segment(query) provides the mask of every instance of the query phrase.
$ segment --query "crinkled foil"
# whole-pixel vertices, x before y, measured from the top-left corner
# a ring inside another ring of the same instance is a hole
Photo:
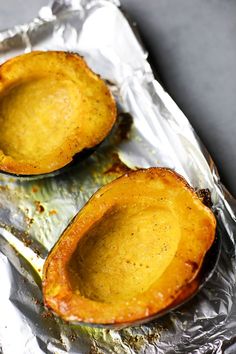
[[[58,176],[38,180],[24,181],[1,175],[0,180],[0,350],[3,354],[76,353],[236,353],[236,322],[235,201],[221,184],[214,163],[194,132],[187,119],[155,79],[147,59],[147,53],[136,36],[131,26],[120,10],[116,2],[97,0],[92,1],[58,0],[40,10],[39,16],[30,23],[0,33],[0,62],[16,55],[33,50],[64,50],[77,52],[84,57],[92,69],[106,79],[117,101],[120,114],[118,122],[112,133],[93,155],[80,165]],[[158,320],[145,325],[118,330],[112,330],[70,325],[55,317],[43,308],[41,288],[41,272],[45,257],[71,219],[98,188],[119,175],[125,167],[120,160],[130,167],[166,166],[176,170],[195,188],[210,188],[222,240],[222,250],[218,266],[212,278],[194,299],[185,305]]]

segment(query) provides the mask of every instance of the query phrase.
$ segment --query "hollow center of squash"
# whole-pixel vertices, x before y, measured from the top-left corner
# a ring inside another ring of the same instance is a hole
[[[78,290],[83,296],[96,301],[111,303],[128,300],[145,291],[161,276],[175,255],[181,235],[178,221],[172,211],[168,208],[161,208],[155,205],[148,206],[130,205],[130,206],[117,209],[104,216],[81,240],[69,264],[69,275],[71,284],[74,290]]]
[[[17,160],[39,160],[55,149],[62,146],[71,131],[77,128],[78,120],[75,119],[75,113],[78,108],[79,98],[78,89],[72,81],[62,77],[46,77],[48,78],[32,79],[26,82],[19,83],[7,91],[0,99],[0,149],[4,154],[12,157]]]

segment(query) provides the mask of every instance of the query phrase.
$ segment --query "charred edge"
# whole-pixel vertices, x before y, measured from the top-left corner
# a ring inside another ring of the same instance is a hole
[[[207,187],[206,189],[202,189],[196,190],[196,193],[197,195],[204,205],[210,208],[214,205],[213,204],[211,198],[211,193],[209,189]]]
[[[199,267],[197,263],[193,261],[189,260],[185,263],[188,265],[192,268],[192,272],[195,273]]]
[[[116,86],[116,83],[113,82],[107,79],[104,79],[104,81],[107,85],[113,87],[111,86]]]
[[[82,59],[85,58],[77,52],[69,51],[62,51],[65,53],[66,57],[69,57],[76,56]]]

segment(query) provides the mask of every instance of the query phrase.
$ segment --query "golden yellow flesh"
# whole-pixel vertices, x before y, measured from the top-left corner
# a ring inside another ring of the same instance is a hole
[[[0,66],[0,171],[23,175],[34,175],[53,172],[70,163],[75,155],[84,150],[96,147],[109,133],[116,119],[116,108],[114,100],[104,82],[88,68],[84,60],[76,54],[61,52],[38,52],[29,53],[12,59]]]
[[[3,96],[0,102],[0,150],[18,160],[25,159],[28,161],[34,161],[45,157],[49,151],[60,148],[66,142],[68,135],[74,134],[76,128],[79,129],[80,123],[77,114],[80,103],[80,95],[77,87],[72,81],[62,78],[58,79],[51,76],[46,78],[33,80],[22,83],[10,89],[8,93]]]
[[[82,295],[93,300],[112,303],[114,302],[127,300],[147,290],[163,273],[175,255],[181,234],[177,219],[170,209],[159,206],[154,203],[150,205],[150,200],[145,203],[142,199],[142,203],[135,206],[130,205],[110,211],[80,242],[70,265],[73,274],[79,274],[79,278],[73,279],[72,275],[72,283],[75,289],[79,289]]]
[[[69,321],[80,321],[98,323],[119,323],[130,322],[150,316],[164,310],[180,299],[184,300],[194,292],[199,284],[196,278],[200,270],[205,255],[214,240],[216,223],[213,213],[204,206],[193,191],[181,177],[168,169],[152,168],[133,172],[121,177],[97,191],[65,231],[45,262],[43,280],[44,302],[59,315]]]

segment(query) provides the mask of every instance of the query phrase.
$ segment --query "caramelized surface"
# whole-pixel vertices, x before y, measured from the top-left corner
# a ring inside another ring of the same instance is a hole
[[[0,67],[0,170],[18,174],[35,174],[52,172],[66,165],[72,160],[73,156],[83,150],[96,146],[105,138],[114,123],[116,110],[114,102],[104,82],[89,69],[81,58],[75,54],[60,52],[33,52],[15,58],[7,62]]]
[[[197,288],[197,279],[205,254],[212,244],[214,239],[216,223],[214,216],[182,178],[171,170],[159,168],[150,168],[129,173],[100,189],[81,210],[55,246],[45,263],[43,286],[45,304],[60,316],[69,321],[80,321],[96,323],[126,323],[146,318],[164,310],[191,295]]]

